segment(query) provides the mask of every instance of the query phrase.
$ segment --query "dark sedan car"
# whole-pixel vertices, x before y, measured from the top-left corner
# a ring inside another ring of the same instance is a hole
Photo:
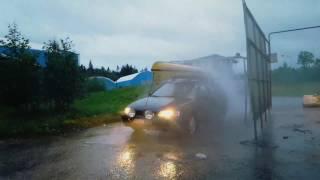
[[[126,125],[131,127],[136,130],[141,130],[146,128],[169,129],[179,130],[181,132],[185,132],[191,135],[195,134],[205,119],[213,120],[218,117],[216,113],[223,116],[225,109],[225,102],[223,94],[214,83],[199,79],[185,79],[173,79],[169,80],[164,83],[147,97],[138,100],[132,103],[127,107],[126,107],[122,116],[123,121]]]

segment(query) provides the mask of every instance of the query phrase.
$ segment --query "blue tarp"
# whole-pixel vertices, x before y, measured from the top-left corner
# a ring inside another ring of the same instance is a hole
[[[105,90],[110,90],[116,88],[116,83],[112,80],[108,78],[101,76],[92,76],[94,77],[90,77],[89,79],[93,79],[97,80],[103,84],[105,88]]]
[[[130,75],[119,78],[116,82],[116,84],[118,88],[124,87],[137,86],[149,83],[153,82],[152,81],[152,72],[148,71],[142,71],[144,72],[137,73]]]
[[[36,57],[37,61],[38,62],[40,66],[45,67],[46,65],[47,58],[46,54],[44,50],[30,49],[30,53]],[[0,53],[2,53],[8,55],[10,54],[10,49],[5,47],[0,47]],[[77,55],[77,60],[79,64],[79,54],[75,54]]]

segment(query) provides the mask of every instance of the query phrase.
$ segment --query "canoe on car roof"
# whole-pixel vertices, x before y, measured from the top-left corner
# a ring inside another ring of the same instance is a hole
[[[162,62],[155,62],[153,65],[151,70],[154,71],[173,71],[196,72],[202,72],[202,70],[200,68],[188,65],[178,64],[174,63]]]
[[[151,69],[153,73],[153,83],[154,87],[156,87],[160,85],[163,81],[173,78],[189,78],[200,77],[204,77],[204,73],[200,68],[188,65],[178,64],[174,63],[162,62],[155,62],[152,67]]]

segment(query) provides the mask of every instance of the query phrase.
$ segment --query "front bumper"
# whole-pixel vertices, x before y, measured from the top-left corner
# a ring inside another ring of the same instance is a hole
[[[135,129],[180,129],[177,119],[171,120],[167,120],[161,119],[157,117],[154,117],[151,119],[150,120],[143,117],[139,117],[129,118],[128,116],[124,115],[122,115],[122,119],[125,125],[131,127]]]

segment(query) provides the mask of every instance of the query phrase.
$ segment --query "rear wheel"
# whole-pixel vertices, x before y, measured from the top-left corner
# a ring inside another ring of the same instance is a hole
[[[196,123],[194,117],[192,117],[189,122],[189,133],[191,134],[195,134],[196,130]]]

